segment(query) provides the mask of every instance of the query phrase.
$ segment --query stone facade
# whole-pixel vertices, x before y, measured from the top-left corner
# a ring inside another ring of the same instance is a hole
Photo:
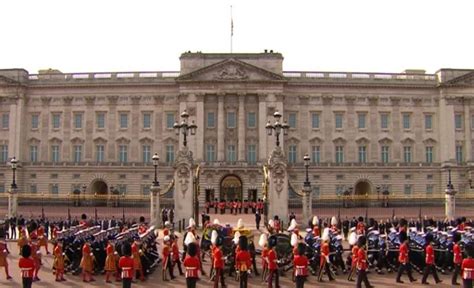
[[[221,188],[229,175],[241,181],[241,187],[230,184],[224,189],[234,197],[261,197],[263,176],[262,166],[275,146],[275,138],[266,134],[265,126],[268,120],[273,121],[273,113],[278,110],[291,127],[280,143],[287,158],[287,175],[291,189],[301,190],[304,179],[303,155],[308,153],[313,161],[309,168],[314,200],[333,197],[352,187],[352,193],[363,195],[377,195],[377,186],[385,185],[393,196],[441,196],[447,181],[447,166],[451,167],[456,189],[461,193],[468,192],[472,158],[472,131],[474,124],[474,70],[441,69],[434,75],[418,70],[408,70],[402,73],[294,72],[283,71],[283,56],[278,53],[232,54],[183,53],[181,57],[181,72],[64,73],[50,69],[33,75],[22,69],[0,69],[0,159],[4,164],[14,155],[19,160],[18,185],[20,193],[68,194],[86,185],[86,193],[108,194],[111,186],[126,194],[146,195],[153,180],[152,155],[156,152],[161,156],[158,177],[163,187],[174,181],[173,164],[184,139],[175,135],[172,125],[185,108],[198,127],[196,136],[188,136],[188,146],[201,170],[200,180],[201,204],[205,197],[227,197]],[[0,167],[0,191],[6,191],[11,183],[11,169],[5,164]]]

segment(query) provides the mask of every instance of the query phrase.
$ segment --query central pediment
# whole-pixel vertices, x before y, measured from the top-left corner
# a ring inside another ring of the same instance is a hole
[[[256,66],[250,64],[236,59],[231,58],[202,68],[180,76],[175,79],[179,82],[206,81],[228,82],[231,81],[251,81],[287,81],[283,76]]]
[[[444,85],[451,86],[465,86],[470,87],[474,86],[474,71],[468,73],[450,80],[446,82],[446,84]]]

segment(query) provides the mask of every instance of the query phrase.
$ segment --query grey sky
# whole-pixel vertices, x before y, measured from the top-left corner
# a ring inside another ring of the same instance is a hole
[[[278,1],[248,0],[140,1],[100,0],[64,1],[11,0],[0,3],[0,14],[1,39],[0,44],[0,68],[24,68],[35,74],[39,69],[54,68],[66,72],[121,71],[150,71],[179,70],[179,56],[183,51],[230,52],[230,5],[233,5],[234,35],[234,52],[261,52],[265,49],[281,52],[285,58],[283,70],[326,71],[358,71],[399,72],[408,68],[426,69],[430,74],[441,68],[474,68],[474,26],[473,21],[474,1],[401,0],[347,1]]]

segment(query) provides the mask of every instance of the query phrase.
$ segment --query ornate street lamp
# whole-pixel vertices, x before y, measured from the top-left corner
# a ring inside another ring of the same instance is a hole
[[[156,221],[155,225],[158,225],[160,222],[160,215],[159,210],[160,212],[159,190],[160,192],[159,182],[157,176],[157,168],[159,164],[159,159],[160,159],[157,153],[155,153],[152,158],[152,162],[154,167],[154,180],[151,187],[150,188],[151,191],[150,196],[150,222],[153,223]]]
[[[306,172],[306,176],[304,184],[304,187],[311,187],[311,184],[309,180],[309,176],[308,171],[310,164],[310,158],[308,154],[307,153],[304,157],[304,164]]]
[[[157,153],[155,153],[152,157],[152,161],[154,168],[154,179],[153,186],[159,186],[159,183],[157,177],[157,168],[159,164],[159,159],[160,159]]]
[[[189,125],[188,122],[189,114],[188,114],[185,109],[181,114],[182,119],[181,123],[175,122],[173,126],[175,130],[175,134],[179,136],[180,132],[183,134],[184,138],[183,142],[183,146],[186,147],[187,145],[187,137],[189,134],[194,135],[196,134],[197,126],[194,122],[194,119]]]
[[[282,131],[283,131],[283,135],[287,135],[289,127],[285,120],[282,124],[280,120],[282,117],[281,113],[277,111],[275,111],[273,116],[274,116],[275,121],[273,125],[269,120],[266,125],[267,134],[270,136],[274,133],[272,132],[275,131],[276,142],[276,146],[279,147],[280,145],[280,141],[279,137]]]
[[[13,175],[11,187],[13,189],[17,189],[16,178],[16,174],[17,164],[18,162],[16,158],[14,157],[13,157],[10,162]]]
[[[306,154],[303,159],[304,161],[305,170],[306,174],[305,180],[303,184],[303,215],[304,221],[308,221],[310,219],[311,215],[311,184],[309,180],[309,175],[308,171],[310,164],[310,158],[308,154]]]
[[[451,171],[452,170],[448,169],[448,181],[447,186],[445,190],[445,213],[448,220],[453,220],[455,216],[455,196],[457,191],[455,191],[454,187],[451,181]]]

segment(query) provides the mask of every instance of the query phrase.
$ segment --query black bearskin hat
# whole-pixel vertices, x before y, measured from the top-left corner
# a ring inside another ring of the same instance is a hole
[[[187,246],[187,251],[186,251],[189,256],[193,257],[197,255],[197,244],[193,242],[191,243]]]
[[[246,251],[248,250],[248,240],[246,236],[240,236],[239,239],[239,246],[241,250]]]
[[[298,256],[299,255],[303,255],[305,254],[306,246],[305,244],[300,242],[297,247]]]
[[[456,243],[460,241],[461,240],[461,236],[460,233],[454,233],[453,236],[453,242]]]
[[[268,246],[270,249],[276,246],[277,244],[277,240],[276,236],[273,235],[269,237],[268,240]]]
[[[474,243],[472,242],[468,244],[465,247],[466,253],[470,258],[474,258]]]
[[[121,250],[122,250],[122,254],[125,256],[126,256],[130,257],[132,253],[131,248],[131,247],[130,243],[124,243]]]
[[[367,241],[366,236],[363,235],[359,237],[357,243],[359,244],[356,244],[360,247],[361,247],[365,246]]]
[[[31,256],[31,247],[28,245],[23,245],[21,251],[21,255],[22,257],[27,258]]]
[[[408,224],[408,223],[406,219],[403,218],[399,220],[401,221],[399,222],[400,226],[407,226]]]
[[[428,244],[433,241],[433,235],[430,233],[429,233],[425,235],[425,239],[427,243]]]
[[[400,232],[399,237],[401,243],[406,242],[404,241],[408,240],[408,237],[406,232],[404,231],[402,232]]]
[[[363,222],[364,220],[365,219],[361,216],[359,216],[358,219],[359,222]]]
[[[144,216],[140,216],[139,221],[140,223],[144,223],[145,221],[145,220]]]
[[[86,220],[87,219],[87,215],[86,214],[82,214],[81,217],[82,220]]]

